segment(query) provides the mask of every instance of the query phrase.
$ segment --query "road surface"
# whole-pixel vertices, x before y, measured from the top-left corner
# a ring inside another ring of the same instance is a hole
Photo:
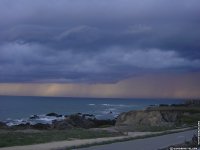
[[[179,132],[181,133],[176,133],[165,135],[154,137],[142,139],[140,139],[129,141],[116,143],[104,145],[99,146],[95,146],[87,148],[77,149],[80,150],[157,150],[160,148],[164,148],[174,144],[178,144],[182,143],[187,140],[191,140],[193,135],[196,134],[197,134],[197,130],[188,130],[190,131]]]

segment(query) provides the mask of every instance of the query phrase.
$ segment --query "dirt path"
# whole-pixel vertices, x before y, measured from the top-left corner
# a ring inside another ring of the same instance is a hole
[[[88,139],[84,139],[68,141],[63,141],[47,143],[31,145],[21,146],[8,147],[4,148],[0,148],[0,150],[54,150],[65,149],[69,147],[85,145],[90,144],[95,144],[105,142],[113,141],[118,140],[122,140],[128,138],[132,138],[140,136],[152,135],[154,134],[163,133],[161,132],[129,132],[127,136],[111,137],[104,138]],[[182,129],[178,131],[180,131],[184,130]],[[172,129],[171,131],[173,131]],[[175,130],[177,131],[179,130]]]

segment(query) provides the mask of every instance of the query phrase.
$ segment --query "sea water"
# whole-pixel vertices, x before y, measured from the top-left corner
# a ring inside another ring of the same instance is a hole
[[[96,118],[101,119],[113,118],[117,117],[120,113],[129,111],[134,110],[144,109],[150,105],[169,104],[179,104],[185,102],[181,99],[154,99],[124,98],[79,98],[57,97],[44,97],[22,96],[0,96],[0,121],[18,120],[19,122],[24,120],[28,118],[32,115],[36,115],[40,116],[44,120],[48,120],[46,121],[53,119],[50,117],[46,117],[45,114],[53,112],[58,114],[65,115],[75,114],[76,113],[91,114],[95,115]]]

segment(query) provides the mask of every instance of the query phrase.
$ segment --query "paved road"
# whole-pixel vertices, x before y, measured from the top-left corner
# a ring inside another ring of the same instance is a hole
[[[186,140],[191,140],[192,136],[195,134],[197,134],[197,130],[189,130],[191,131],[187,131],[178,133],[171,134],[155,137],[148,138],[144,139],[140,139],[131,141],[122,142],[110,144],[107,145],[95,146],[89,148],[77,149],[80,150],[155,150],[169,146],[173,144],[177,144],[182,143]]]

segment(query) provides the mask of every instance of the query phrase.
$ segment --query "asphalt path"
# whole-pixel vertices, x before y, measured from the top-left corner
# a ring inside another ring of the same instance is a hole
[[[183,142],[191,140],[194,134],[198,135],[197,134],[197,130],[191,130],[187,131],[176,133],[159,136],[149,138],[141,139],[134,140],[130,141],[121,142],[109,144],[106,145],[94,146],[87,148],[77,149],[80,150],[158,150],[158,149],[167,147],[171,145],[183,143]]]

